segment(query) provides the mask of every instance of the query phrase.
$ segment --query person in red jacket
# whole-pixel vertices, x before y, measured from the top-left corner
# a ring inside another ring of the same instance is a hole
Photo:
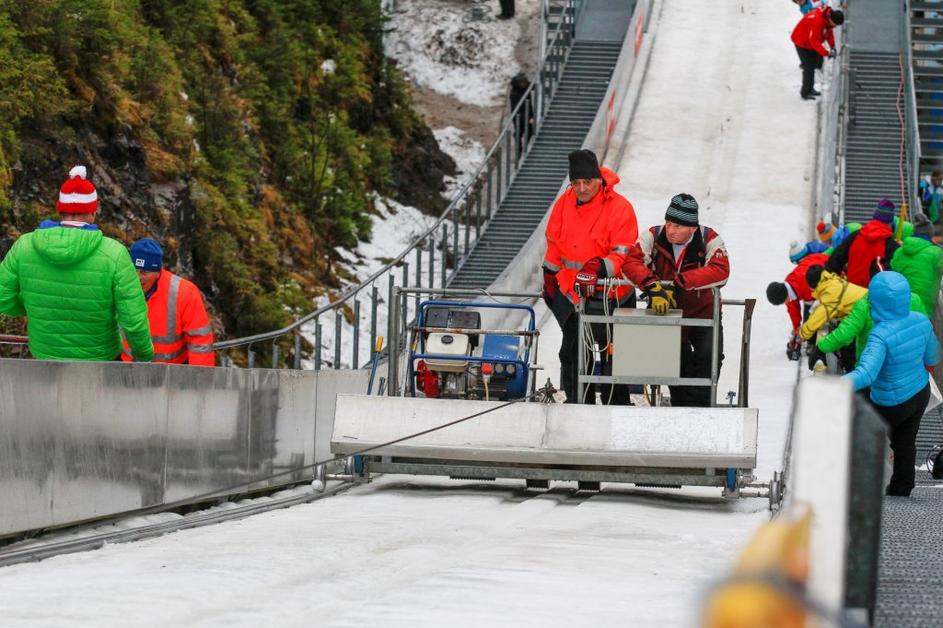
[[[657,314],[666,314],[670,308],[680,307],[685,318],[713,318],[714,299],[711,288],[724,286],[729,276],[729,262],[723,240],[717,232],[707,226],[699,226],[697,200],[689,194],[682,193],[673,197],[666,212],[664,225],[654,226],[641,234],[638,241],[632,248],[622,268],[623,273],[649,296],[649,307]],[[682,329],[681,358],[681,377],[709,378],[711,373],[713,329],[709,327],[686,327]],[[710,388],[699,386],[669,386],[672,406],[711,406]],[[720,362],[723,358],[723,331],[720,327]],[[671,281],[674,285],[670,290],[663,287],[659,281]]]
[[[809,268],[817,265],[824,266],[829,258],[823,253],[813,253],[805,255],[799,259],[794,269],[788,274],[783,282],[772,282],[768,285],[766,293],[769,302],[773,305],[786,304],[792,327],[791,337],[787,344],[787,357],[794,361],[801,357],[801,342],[799,338],[799,329],[814,299],[811,289],[806,279],[806,274]]]
[[[561,366],[561,387],[567,395],[567,403],[578,403],[577,394],[578,359],[582,336],[578,327],[575,309],[581,298],[585,300],[585,313],[596,314],[619,307],[635,307],[634,289],[627,286],[612,289],[606,294],[596,284],[598,279],[616,276],[639,233],[634,209],[630,202],[613,189],[621,179],[608,168],[600,168],[596,156],[592,151],[584,149],[571,152],[568,157],[570,185],[554,204],[546,229],[546,252],[543,263],[543,297],[564,333],[559,354]],[[590,329],[599,346],[604,374],[611,369],[606,343],[611,334],[605,325],[593,324]],[[629,403],[627,386],[599,387],[604,401],[621,404]],[[589,361],[586,372],[592,372],[593,362]],[[587,395],[593,387],[586,387]]]
[[[215,366],[215,355],[213,349],[214,337],[201,292],[193,283],[174,274],[162,267],[163,252],[159,244],[152,239],[144,238],[133,243],[130,249],[131,258],[138,273],[147,303],[151,337],[154,347],[154,362],[203,366]],[[126,342],[121,357],[123,361],[132,361]]]
[[[791,39],[795,46],[799,57],[802,70],[802,85],[800,91],[801,97],[806,100],[810,100],[821,94],[814,87],[814,71],[822,67],[823,59],[827,57],[835,57],[836,51],[833,28],[844,23],[844,16],[843,11],[824,6],[806,13],[800,20],[792,32]]]
[[[900,245],[894,238],[893,228],[895,213],[895,205],[887,199],[881,199],[872,219],[866,223],[857,231],[847,236],[832,253],[825,267],[830,272],[837,274],[844,272],[848,281],[862,287],[868,287],[871,277],[871,265],[879,257],[890,260]]]

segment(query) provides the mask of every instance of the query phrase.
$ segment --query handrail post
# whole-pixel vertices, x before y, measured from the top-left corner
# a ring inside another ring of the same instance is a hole
[[[377,317],[379,294],[375,283],[373,283],[371,291],[371,314],[370,337],[370,356],[372,362],[376,351],[377,329]]]
[[[713,298],[713,315],[712,338],[711,377],[711,385],[710,389],[711,393],[710,406],[712,407],[716,405],[716,393],[719,376],[720,333],[722,326],[721,319],[721,301],[720,290],[716,287],[712,288]]]
[[[352,345],[352,362],[351,367],[355,370],[359,368],[359,332],[360,310],[360,300],[355,298],[354,303],[354,316]]]
[[[300,333],[296,332],[293,339],[293,368],[297,370],[297,369],[301,369],[301,337]]]
[[[398,319],[399,307],[399,300],[401,297],[400,289],[395,287],[391,278],[389,290],[390,290],[389,340],[388,345],[389,351],[388,368],[387,389],[388,395],[394,396],[399,389],[397,380],[398,356],[400,342],[399,333],[399,323]]]
[[[340,368],[341,358],[341,347],[342,325],[342,316],[340,308],[336,308],[335,311],[335,325],[334,348],[334,363],[333,367],[335,370]]]
[[[272,349],[271,368],[276,369],[278,368],[279,360],[279,348],[277,339],[273,339],[272,344]]]
[[[321,354],[322,342],[322,326],[317,316],[315,319],[315,370],[320,370],[322,365],[322,358]]]
[[[442,260],[441,265],[442,265],[441,272],[441,287],[442,289],[446,288],[448,267],[448,238],[447,225],[443,224],[442,228],[441,249]]]

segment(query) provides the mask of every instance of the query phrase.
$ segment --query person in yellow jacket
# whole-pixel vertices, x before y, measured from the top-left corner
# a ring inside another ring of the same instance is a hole
[[[817,303],[805,322],[800,328],[799,335],[804,341],[812,340],[818,331],[824,327],[831,320],[839,321],[845,318],[859,300],[867,296],[868,290],[856,284],[850,283],[846,278],[825,270],[822,266],[817,265],[809,268],[806,275],[807,282],[812,289],[812,295]],[[850,345],[846,351],[840,354],[843,370],[848,371],[854,369],[855,357],[854,346]]]
[[[147,303],[147,310],[151,336],[154,347],[154,362],[160,362],[201,366],[215,366],[214,339],[211,322],[206,311],[202,295],[195,284],[172,273],[162,267],[163,252],[159,244],[150,238],[144,238],[132,243],[130,254],[138,275]],[[131,361],[131,357],[126,348],[121,357],[123,361]]]

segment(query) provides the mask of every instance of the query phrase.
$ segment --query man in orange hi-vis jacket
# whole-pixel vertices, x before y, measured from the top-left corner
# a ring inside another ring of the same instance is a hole
[[[153,362],[207,366],[215,366],[215,356],[212,348],[214,340],[211,324],[200,291],[195,284],[172,273],[162,267],[163,253],[159,244],[152,239],[144,238],[135,242],[130,249],[131,258],[138,273],[147,302],[149,323],[154,350]],[[126,342],[121,360],[131,361]]]
[[[612,170],[599,166],[596,155],[590,149],[572,151],[568,156],[570,187],[555,201],[546,229],[546,252],[543,262],[543,297],[561,327],[563,337],[559,354],[561,369],[561,387],[567,395],[567,403],[584,403],[584,399],[577,399],[578,361],[582,344],[575,309],[581,298],[585,301],[585,313],[601,314],[619,307],[635,307],[634,289],[629,286],[612,287],[608,292],[595,284],[599,278],[618,278],[627,255],[639,234],[634,208],[628,200],[614,190],[620,179]],[[593,350],[597,344],[599,360],[589,360],[584,363],[590,375],[598,365],[604,375],[611,373],[611,362],[607,344],[612,332],[605,324],[594,324],[589,326],[594,341],[586,349]],[[592,387],[584,389],[586,400],[592,402],[589,393],[597,389],[601,394],[603,402],[618,405],[630,403],[628,385]]]

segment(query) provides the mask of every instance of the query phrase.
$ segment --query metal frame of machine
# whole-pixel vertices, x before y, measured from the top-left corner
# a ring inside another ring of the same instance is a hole
[[[373,472],[447,476],[458,479],[525,479],[529,488],[549,488],[551,481],[577,481],[581,489],[598,490],[602,482],[654,487],[708,486],[722,488],[725,498],[770,496],[769,483],[754,482],[758,410],[744,407],[675,408],[539,403],[528,403],[534,396],[538,331],[532,306],[478,301],[420,300],[425,293],[450,298],[536,298],[531,294],[397,288],[393,290],[390,326],[391,339],[401,330],[408,332],[405,347],[390,343],[387,397],[355,396],[339,397],[331,446],[335,455],[348,458],[353,479],[367,482]],[[428,350],[445,345],[425,342],[429,334],[505,335],[523,337],[520,354],[503,362],[527,367],[527,395],[507,397],[511,402],[485,401],[477,391],[464,397],[458,387],[443,398],[421,398],[416,392],[416,364],[421,360],[442,360],[437,366],[447,375],[479,370],[481,364],[497,362],[493,356],[475,355],[463,338],[452,355]],[[450,325],[452,317],[440,312],[429,319],[431,308],[519,310],[529,314],[521,329],[501,329],[512,324],[460,326]],[[746,307],[741,363],[748,360],[750,316],[754,300],[724,302]],[[405,325],[407,300],[415,299],[415,322]],[[740,405],[745,407],[747,368],[743,368],[740,379]],[[699,325],[719,323],[719,300],[714,321],[693,320]],[[409,379],[400,383],[398,373],[404,367]],[[704,384],[716,386],[716,376]],[[501,411],[513,402],[515,410]]]
[[[719,363],[720,343],[721,305],[740,306],[745,308],[740,353],[740,369],[737,398],[739,407],[747,407],[749,378],[749,351],[752,326],[752,313],[756,303],[755,299],[735,300],[722,300],[719,288],[713,287],[713,308],[712,319],[653,317],[627,317],[616,314],[590,315],[584,313],[585,303],[581,300],[577,312],[580,325],[596,323],[619,325],[675,326],[686,327],[713,327],[711,378],[636,376],[586,375],[583,350],[579,352],[578,365],[579,373],[577,387],[578,398],[583,398],[585,385],[594,383],[605,384],[631,384],[709,386],[711,390],[711,398],[716,406],[716,395],[720,367]],[[619,286],[635,286],[630,281],[616,279],[602,279],[597,283],[607,290]],[[668,285],[672,282],[661,282]]]

